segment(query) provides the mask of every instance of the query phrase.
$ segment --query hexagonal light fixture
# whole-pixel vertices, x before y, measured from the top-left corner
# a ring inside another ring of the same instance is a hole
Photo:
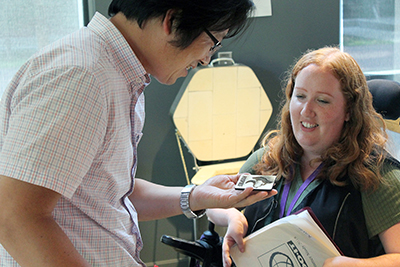
[[[229,66],[218,66],[198,68],[190,71],[183,84],[171,108],[171,113],[174,124],[196,159],[203,161],[217,161],[243,157],[249,154],[256,144],[271,116],[273,109],[270,101],[261,84],[251,68],[240,64],[236,64]]]

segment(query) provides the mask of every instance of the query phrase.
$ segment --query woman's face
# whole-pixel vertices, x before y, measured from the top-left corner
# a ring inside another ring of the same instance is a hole
[[[295,138],[303,149],[305,154],[311,155],[313,158],[318,157],[329,147],[334,143],[338,141],[344,124],[350,118],[346,111],[346,106],[345,99],[342,92],[339,80],[329,71],[316,65],[312,64],[300,71],[295,80],[295,85],[290,104],[290,117]]]

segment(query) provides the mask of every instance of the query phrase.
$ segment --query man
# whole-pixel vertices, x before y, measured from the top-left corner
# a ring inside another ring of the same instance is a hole
[[[144,266],[139,256],[142,245],[137,220],[152,220],[185,213],[188,217],[195,218],[206,208],[245,206],[274,194],[261,193],[253,194],[249,188],[239,193],[232,188],[238,176],[221,176],[212,178],[201,186],[184,188],[160,186],[134,177],[136,170],[136,151],[144,121],[144,88],[150,81],[150,75],[165,84],[173,84],[178,77],[186,76],[189,69],[201,64],[207,64],[223,38],[237,33],[241,30],[252,7],[250,0],[199,1],[141,0],[114,0],[109,7],[110,20],[97,13],[87,27],[45,48],[29,60],[17,73],[3,96],[0,111],[0,244],[0,266]]]

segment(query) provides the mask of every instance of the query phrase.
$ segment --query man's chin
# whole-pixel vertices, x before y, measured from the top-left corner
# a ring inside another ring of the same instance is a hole
[[[185,76],[177,77],[170,77],[167,79],[160,79],[156,77],[152,77],[154,78],[160,83],[166,85],[172,85],[176,83],[176,81],[180,80],[181,79],[186,77],[186,74]]]

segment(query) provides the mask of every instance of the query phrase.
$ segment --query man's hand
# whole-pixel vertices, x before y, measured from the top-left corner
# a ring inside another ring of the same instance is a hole
[[[192,210],[199,210],[209,208],[227,208],[234,207],[238,208],[247,206],[259,201],[277,194],[277,190],[267,191],[261,191],[253,192],[253,189],[249,187],[244,190],[236,190],[235,185],[240,175],[220,175],[211,178],[201,185],[196,187],[192,192],[190,198],[190,206]]]

